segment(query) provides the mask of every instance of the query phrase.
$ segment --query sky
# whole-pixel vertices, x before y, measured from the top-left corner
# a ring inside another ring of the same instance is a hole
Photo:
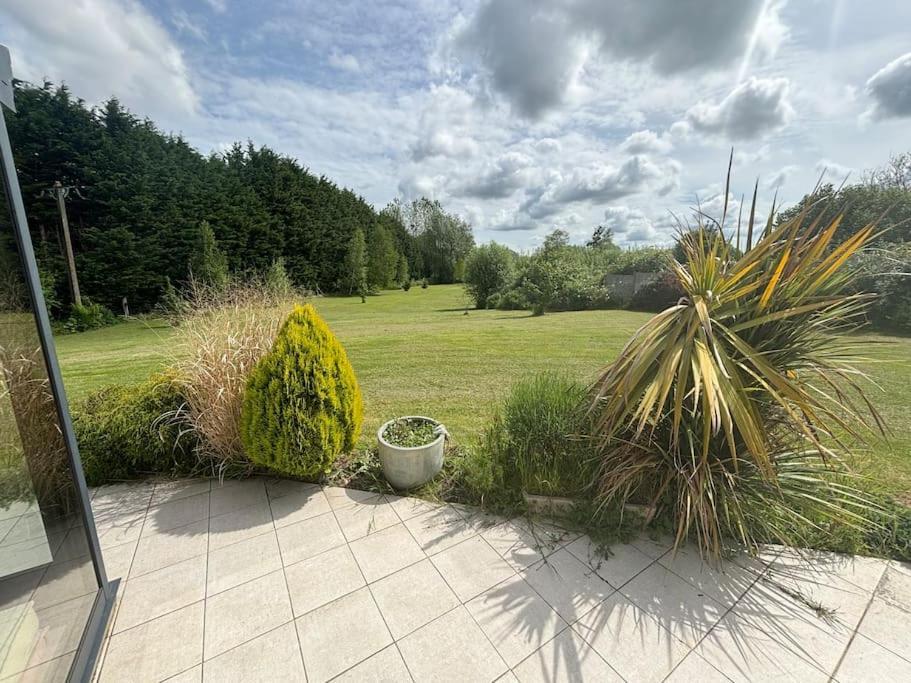
[[[759,211],[767,211],[776,193],[780,203],[796,202],[823,177],[828,181],[857,180],[896,153],[911,151],[911,3],[894,0],[379,0],[277,0],[263,3],[238,0],[0,0],[0,40],[10,48],[16,78],[64,82],[91,105],[116,95],[134,113],[152,118],[163,131],[181,134],[202,152],[221,151],[236,140],[265,144],[362,195],[378,209],[396,198],[432,197],[473,224],[477,242],[495,240],[518,249],[533,249],[551,229],[565,229],[576,243],[584,241],[598,225],[608,226],[620,245],[665,244],[672,241],[677,219],[696,207],[718,217],[724,202],[724,180],[731,149],[734,155],[729,214],[734,216],[759,179]]]

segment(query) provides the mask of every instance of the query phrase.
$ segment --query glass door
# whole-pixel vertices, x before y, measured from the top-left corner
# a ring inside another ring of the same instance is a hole
[[[88,676],[113,595],[106,579],[61,381],[11,152],[4,117],[0,115],[0,142],[4,190],[0,208],[0,680],[81,680]],[[8,52],[0,45],[0,102],[8,107],[13,102]]]

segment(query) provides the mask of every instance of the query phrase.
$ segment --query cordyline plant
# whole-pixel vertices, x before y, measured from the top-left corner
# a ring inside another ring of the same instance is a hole
[[[863,526],[873,504],[850,484],[850,475],[834,449],[884,426],[859,384],[858,341],[844,334],[862,325],[869,295],[846,294],[855,275],[845,263],[876,235],[875,225],[864,226],[842,244],[832,244],[842,216],[827,223],[808,220],[806,211],[779,226],[773,223],[774,208],[754,247],[755,193],[747,227],[748,251],[738,259],[721,229],[700,217],[696,227],[680,235],[685,259],[669,265],[686,296],[640,328],[613,364],[606,368],[592,387],[593,436],[602,456],[598,495],[603,503],[646,503],[673,514],[677,545],[693,533],[703,555],[718,559],[728,538],[754,551],[762,541],[798,542],[798,532],[829,521]]]

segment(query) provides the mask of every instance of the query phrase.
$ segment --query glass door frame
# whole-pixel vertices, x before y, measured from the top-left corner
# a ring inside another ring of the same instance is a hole
[[[68,681],[88,681],[91,677],[113,604],[118,582],[108,583],[89,496],[57,358],[50,322],[44,299],[11,147],[2,107],[7,105],[12,111],[12,79],[9,52],[5,46],[0,45],[0,120],[0,161],[4,186],[10,208],[12,226],[19,251],[48,377],[76,491],[86,537],[99,588],[69,673]]]

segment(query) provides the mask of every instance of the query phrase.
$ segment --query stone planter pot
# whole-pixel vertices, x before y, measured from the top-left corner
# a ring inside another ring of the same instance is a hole
[[[442,468],[444,453],[444,444],[447,433],[444,426],[436,420],[422,416],[404,416],[386,422],[379,428],[377,435],[380,461],[387,481],[397,490],[411,489],[430,481]],[[431,423],[440,430],[437,438],[428,444],[414,447],[402,447],[387,442],[383,436],[387,427],[398,419],[421,420]]]

